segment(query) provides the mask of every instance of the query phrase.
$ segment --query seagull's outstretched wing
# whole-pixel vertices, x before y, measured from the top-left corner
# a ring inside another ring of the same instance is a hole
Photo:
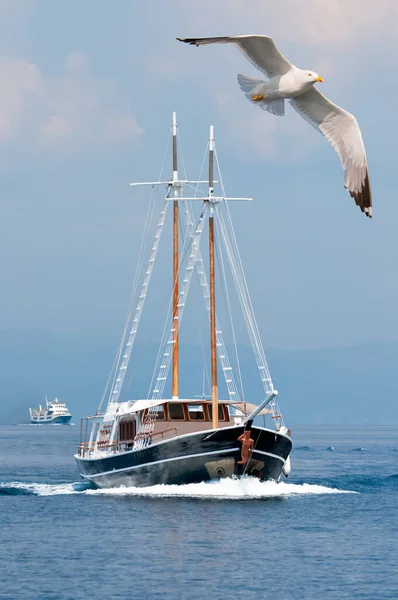
[[[207,44],[220,43],[234,43],[238,48],[253,65],[261,71],[269,78],[287,73],[294,66],[278,51],[271,37],[256,35],[243,35],[239,36],[202,38],[177,38],[179,41],[198,46]]]
[[[359,126],[354,116],[331,102],[314,87],[306,92],[289,101],[296,111],[326,137],[340,157],[344,170],[344,185],[357,204],[368,217],[372,217],[372,199],[365,148]]]

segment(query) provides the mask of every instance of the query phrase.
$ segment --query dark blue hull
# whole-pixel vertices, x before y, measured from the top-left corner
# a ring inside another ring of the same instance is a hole
[[[254,475],[265,480],[278,480],[286,460],[290,453],[292,446],[290,438],[274,431],[252,426],[251,434],[254,444],[252,456],[246,465],[237,464],[241,457],[241,445],[238,438],[243,431],[243,427],[231,427],[180,436],[166,441],[159,442],[141,450],[121,453],[105,458],[88,458],[75,456],[81,476],[96,487],[103,488],[126,486],[144,487],[161,484],[180,484],[197,483],[227,477],[246,475]]]

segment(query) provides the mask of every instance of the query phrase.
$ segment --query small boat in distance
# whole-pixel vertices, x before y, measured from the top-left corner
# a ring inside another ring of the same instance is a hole
[[[226,197],[215,148],[214,131],[211,126],[208,147],[209,176],[206,181],[179,180],[177,166],[177,123],[174,112],[172,130],[173,168],[171,180],[147,183],[151,186],[164,185],[166,189],[159,216],[153,222],[154,237],[148,238],[149,228],[148,221],[143,229],[143,239],[128,316],[115,362],[96,414],[82,419],[80,443],[75,457],[82,479],[97,488],[196,483],[228,477],[253,476],[263,480],[278,481],[282,473],[289,475],[292,444],[289,430],[284,424],[277,400],[278,392],[274,389],[250,298],[228,206],[231,201],[252,199]],[[157,290],[156,312],[167,311],[166,322],[147,397],[130,400],[126,396],[127,373],[151,278],[167,211],[171,205],[171,248],[170,292],[166,295]],[[181,395],[179,385],[179,352],[184,351],[180,344],[179,335],[193,273],[197,278],[197,289],[202,291],[206,316],[204,326],[210,324],[210,342],[203,350],[204,364],[210,363],[211,372],[211,399],[203,392],[201,396]],[[252,402],[253,393],[244,389],[237,345],[227,287],[227,274],[223,265],[229,266],[228,274],[232,277],[259,373],[257,403]],[[234,361],[230,360],[221,325],[224,321],[229,328]],[[208,226],[207,262],[202,259],[200,243],[207,222]],[[216,313],[216,278],[219,282],[220,295],[224,289],[224,309]],[[225,398],[219,399],[218,369],[223,374]],[[219,172],[220,194],[214,194],[214,165]],[[148,215],[156,215],[151,199],[148,206]],[[165,386],[171,370],[171,388],[165,392]],[[253,423],[257,416],[263,416],[263,426]],[[143,260],[143,247],[147,250],[148,262]],[[198,185],[206,183],[206,191],[201,192]],[[266,428],[266,417],[270,420],[270,426]]]
[[[53,401],[48,401],[46,396],[46,406],[42,408],[41,404],[38,408],[29,408],[30,416],[30,424],[67,424],[71,421],[72,415],[67,408],[65,403],[59,401],[56,396]]]

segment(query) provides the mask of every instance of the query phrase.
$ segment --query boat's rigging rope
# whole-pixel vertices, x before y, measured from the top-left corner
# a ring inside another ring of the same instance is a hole
[[[260,374],[260,377],[266,394],[269,395],[273,390],[266,364],[262,358],[258,340],[253,322],[253,316],[250,311],[245,290],[244,290],[236,262],[236,258],[231,247],[231,242],[226,229],[226,225],[220,218],[220,228],[233,276],[235,280],[236,288],[238,292],[238,296],[249,337]]]
[[[178,296],[178,323],[180,328],[185,308],[197,254],[204,225],[204,218],[207,207],[205,202],[191,239],[187,233],[186,240],[192,240],[191,244],[187,243],[183,251],[179,265],[180,269],[182,261],[184,261],[188,249],[191,253],[188,258],[184,278]],[[171,352],[163,351],[161,358],[161,364],[157,366],[158,376],[155,381],[156,387],[152,391],[152,399],[161,399],[166,381],[169,368],[171,363],[173,340],[173,323],[169,331],[169,336],[166,344],[171,347],[167,349]],[[169,303],[171,308],[172,302]]]
[[[154,261],[159,243],[167,210],[167,203],[165,202],[159,219],[153,244],[151,256],[148,264],[146,276],[142,287],[143,301],[138,303],[135,313],[136,327],[130,331],[128,342],[126,343],[127,332],[130,327],[134,327],[134,321],[131,322],[134,314],[133,309],[136,299],[138,285],[143,265],[143,257],[147,247],[150,229],[153,218],[157,191],[156,186],[152,186],[141,241],[138,260],[134,278],[132,291],[130,297],[127,317],[117,355],[117,359],[112,366],[113,375],[112,384],[109,388],[109,379],[102,398],[100,404],[98,411],[100,411],[108,389],[109,389],[109,394],[108,404],[114,401],[118,401],[123,384],[131,354],[133,344],[135,340],[135,336],[146,296],[146,294],[153,268]],[[159,181],[161,181],[170,143],[170,135],[169,135],[159,175]],[[125,348],[123,359],[122,356],[123,348]]]
[[[140,366],[145,355],[145,351],[143,351],[134,357],[133,364],[128,367],[131,372],[127,382],[127,384],[125,380],[123,391],[130,389],[131,384],[133,379],[136,375],[140,368]],[[151,321],[148,325],[148,327],[146,330],[146,339],[149,340],[153,339],[153,334],[155,330],[159,327],[159,320],[156,319],[156,317],[161,315],[156,315]],[[165,298],[170,298],[173,288],[171,282],[167,287],[165,294]],[[157,357],[159,352],[159,348],[157,348]],[[163,316],[161,319],[162,323],[164,322]]]
[[[194,231],[194,235],[191,237],[192,243],[186,245],[190,252],[189,258],[182,287],[179,291],[179,297],[182,301],[179,302],[179,316],[178,323],[180,327],[192,278],[196,256],[199,246],[204,224],[204,218],[207,211],[207,203],[203,203],[202,210]],[[161,364],[155,367],[154,373],[158,373],[155,383],[156,387],[152,392],[152,400],[161,400],[173,354],[172,349],[172,345],[174,334],[172,323],[166,344],[163,343],[161,347],[164,350],[160,357]],[[151,406],[148,410],[148,414],[138,429],[134,445],[134,449],[138,450],[146,446],[150,443],[152,433],[159,409],[159,404]],[[182,254],[181,260],[184,259],[185,249]],[[169,321],[169,315],[166,323]],[[154,379],[152,376],[152,384]],[[188,234],[185,239],[188,239]]]
[[[222,331],[216,312],[216,336],[217,352],[223,373],[230,400],[238,402],[240,398],[239,390],[236,384],[234,375],[229,358]],[[202,256],[199,249],[197,261],[195,265],[202,291],[206,309],[210,318],[210,291]],[[204,167],[205,161],[208,155],[209,145],[208,143],[203,159],[199,179],[200,181]],[[188,201],[188,214],[191,205]],[[215,214],[217,214],[218,206],[216,211]]]
[[[273,385],[254,312],[241,259],[234,229],[229,209],[228,202],[226,202],[226,220],[223,214],[220,215],[220,225],[221,233],[235,283],[245,322],[265,393],[268,395],[273,393]],[[278,428],[283,425],[283,420],[279,410],[277,399],[274,397],[270,404],[275,424]],[[225,189],[219,165],[217,153],[215,152],[215,159],[220,178],[222,193],[225,198]]]
[[[167,342],[167,338],[170,328],[170,322],[172,311],[174,291],[177,284],[177,279],[173,283],[172,292],[169,296],[169,300],[168,309],[159,346],[150,384],[148,389],[147,398],[148,400],[154,388],[156,373],[159,372],[161,363]],[[188,230],[183,237],[183,249],[180,253],[178,269],[177,274],[177,278],[179,277],[181,266],[186,257],[187,252],[189,247],[188,242]],[[179,151],[179,155],[181,158],[184,175],[185,179],[187,179],[186,169],[179,137],[177,135],[177,143]],[[197,189],[195,186],[195,193]],[[178,323],[180,323],[179,319]]]
[[[182,146],[180,140],[180,136],[177,136],[177,140],[178,150],[179,151],[178,155],[181,160],[183,173],[184,174],[184,178],[186,181],[188,180],[186,168],[185,164],[184,155],[182,150]],[[197,183],[196,185],[192,187],[196,192],[197,189]],[[188,183],[185,185],[189,185],[190,188],[191,186]],[[199,179],[200,181],[200,176]]]
[[[229,218],[226,222],[221,216],[220,223],[221,234],[225,245],[228,258],[231,266],[231,270],[235,280],[239,298],[247,327],[250,339],[260,373],[263,369],[265,376],[261,377],[265,388],[266,394],[272,392],[273,388],[268,367],[262,345],[249,294],[245,277],[242,271],[242,266],[233,235],[234,233]],[[229,214],[227,209],[227,215]]]
[[[125,342],[126,336],[131,318],[133,304],[137,289],[139,275],[142,267],[141,262],[147,241],[148,230],[153,217],[156,193],[153,185],[148,204],[144,227],[140,244],[139,255],[132,288],[130,295],[127,315],[121,339],[115,355],[109,375],[96,413],[99,414],[106,396],[114,386],[118,370],[121,355]],[[161,176],[160,172],[159,179]]]
[[[133,284],[133,290],[130,301],[129,310],[132,309],[132,302],[136,294],[140,273],[142,269],[142,260],[147,244],[148,236],[153,217],[156,197],[157,187],[152,185],[147,215],[145,220],[138,261]],[[170,135],[169,135],[159,175],[159,181],[162,180],[165,162],[170,144]],[[149,211],[151,216],[148,217]]]
[[[221,228],[225,242],[225,246],[228,257],[230,261],[231,270],[236,280],[236,285],[252,347],[263,386],[267,395],[273,393],[273,386],[271,377],[265,355],[248,288],[238,247],[230,213],[228,203],[226,203],[226,207],[227,223],[221,223]],[[275,425],[278,430],[283,424],[283,420],[276,396],[271,401],[269,406],[272,412]],[[220,180],[223,192],[225,195],[221,172],[220,175]],[[215,152],[216,161],[218,166],[218,158]],[[228,236],[228,230],[231,232]]]
[[[206,359],[205,345],[202,328],[199,321],[199,314],[202,308],[202,305],[200,299],[196,294],[192,294],[192,299],[194,304],[194,308],[193,312],[195,320],[197,334],[202,356],[204,373],[207,386],[209,387],[210,383],[209,372],[209,361],[207,357]],[[190,201],[186,201],[184,204],[184,210],[187,220],[191,218],[190,215],[192,214],[187,207],[190,206]],[[195,264],[196,270],[198,269],[197,264],[200,259],[200,248],[198,251],[198,258]],[[181,226],[183,229],[183,224],[181,219]],[[198,284],[200,287],[200,280]]]
[[[209,366],[205,354],[205,350],[201,328],[198,325],[198,318],[195,310],[196,322],[202,355],[205,378],[207,386],[210,386]],[[186,227],[187,234],[189,234],[189,223],[193,223],[194,207],[194,201],[186,200],[188,201],[184,201],[185,224],[181,223],[181,228]],[[206,147],[203,157],[201,166],[198,177],[198,181],[202,181],[202,178],[205,164],[208,153],[208,148]],[[184,178],[188,180],[184,157],[179,137],[178,139],[184,174]],[[200,192],[197,183],[195,186],[187,184],[188,189],[193,189],[193,196],[195,199]],[[198,270],[197,262],[200,261],[203,263],[199,247],[198,254],[198,259],[195,263],[196,270]]]
[[[164,224],[169,202],[165,201],[163,205],[157,225],[149,260],[147,266],[143,283],[142,282],[141,290],[135,310],[130,312],[128,323],[130,331],[125,335],[124,352],[119,361],[117,371],[117,375],[114,381],[114,385],[111,391],[108,404],[117,403],[122,389],[126,373],[129,363],[133,346],[135,341],[138,328],[143,310],[154,265]]]
[[[223,372],[230,400],[236,401],[240,401],[240,394],[235,382],[234,377],[218,319],[216,317],[217,341],[217,349]],[[153,389],[156,372],[159,372],[157,381],[165,381],[171,361],[167,356],[164,362],[163,374],[160,374],[161,364],[166,343],[166,330],[171,317],[171,311],[172,301],[170,300],[168,313],[157,358],[156,363],[151,382],[150,390]],[[200,247],[198,247],[196,253],[196,258],[193,262],[199,277],[199,281],[208,314],[210,309],[209,296],[209,288],[202,257]],[[186,221],[185,225],[186,229],[185,241],[191,239],[194,234],[192,211],[192,206],[195,201],[184,200],[183,204],[186,217]],[[207,153],[206,149],[203,160],[199,178],[200,181],[201,179]],[[185,259],[185,251],[183,251],[179,265],[179,274]],[[157,395],[161,386],[163,391],[165,384],[161,383],[155,390]],[[179,329],[181,325],[182,314],[179,314]],[[186,298],[181,308],[183,312],[185,306]],[[196,188],[194,198],[198,191]],[[185,273],[190,273],[189,268]],[[148,399],[150,394],[149,390]]]
[[[160,343],[159,345],[151,380],[147,394],[147,399],[149,399],[154,384],[155,378],[160,366],[160,362],[166,345],[167,339],[170,329],[170,323],[172,310],[174,290],[177,282],[175,279],[164,297],[169,298],[167,314],[165,319]],[[181,265],[186,258],[189,247],[188,241],[190,239],[187,232],[181,231],[181,237],[183,238],[182,251],[180,252],[178,272],[180,272]],[[179,210],[179,224],[181,230],[182,228],[182,224]]]
[[[222,247],[219,234],[218,227],[215,228],[215,237],[216,259],[219,266],[218,270],[221,276],[221,283],[225,307],[225,311],[228,317],[229,325],[232,340],[240,387],[240,394],[241,400],[245,403],[244,410],[246,414],[246,404],[244,390],[239,357],[234,324],[232,315],[232,311],[229,290],[227,283],[227,278],[224,261]],[[216,215],[223,209],[222,204],[217,207]]]
[[[270,374],[262,345],[261,339],[254,313],[240,254],[230,213],[228,202],[226,202],[226,211],[227,218],[226,222],[222,219],[223,234],[226,245],[229,249],[231,258],[234,264],[233,270],[236,275],[237,289],[242,298],[245,311],[248,317],[253,338],[259,358],[260,358],[266,370],[267,376],[272,386]],[[215,159],[220,176],[220,182],[223,195],[225,196],[225,189],[223,179],[220,170],[217,152],[215,150]],[[230,236],[227,235],[229,230]]]

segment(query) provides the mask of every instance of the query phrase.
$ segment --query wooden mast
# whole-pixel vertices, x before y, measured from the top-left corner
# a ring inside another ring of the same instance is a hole
[[[217,367],[216,340],[216,323],[215,300],[215,277],[214,254],[214,230],[213,203],[210,207],[209,228],[209,254],[210,276],[210,330],[211,352],[212,395],[212,424],[214,429],[218,428],[218,390]],[[214,140],[214,129],[212,125],[210,128],[209,151],[209,202],[212,202],[213,190],[214,185],[213,168]]]
[[[179,375],[178,371],[179,367],[179,348],[178,297],[179,293],[178,276],[179,259],[178,248],[178,200],[179,188],[176,184],[178,180],[177,161],[177,129],[176,114],[174,111],[173,116],[173,177],[174,191],[173,212],[173,326],[173,354],[172,377],[172,398],[178,398],[179,394]]]

